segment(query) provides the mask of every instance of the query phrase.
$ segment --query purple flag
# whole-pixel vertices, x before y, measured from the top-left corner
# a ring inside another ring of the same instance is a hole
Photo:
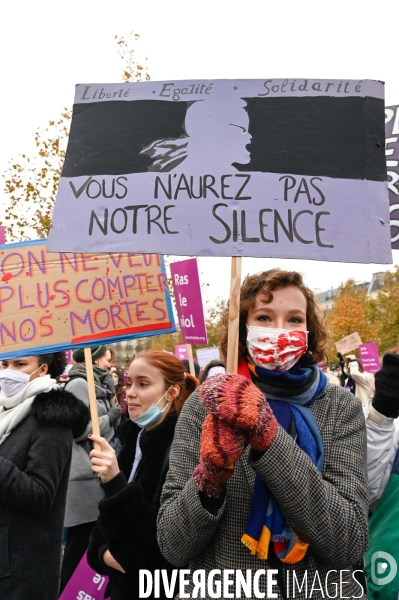
[[[359,350],[361,363],[364,371],[371,373],[375,373],[380,370],[380,363],[377,343],[368,343],[364,344],[359,344]]]
[[[186,344],[182,344],[180,345],[176,345],[175,348],[175,356],[180,360],[188,360],[188,353]]]
[[[184,341],[188,344],[207,344],[207,334],[204,320],[203,309],[200,285],[197,264],[197,260],[195,258],[170,264],[176,305],[181,333]]]
[[[88,565],[87,558],[87,553],[85,553],[68,583],[60,596],[60,600],[88,600],[92,597],[92,600],[103,600],[105,591],[108,583],[108,576],[98,574]]]
[[[67,152],[59,187],[48,242],[48,249],[53,252],[111,252],[158,253],[185,256],[247,256],[390,264],[392,260],[385,148],[384,86],[382,82],[369,80],[330,80],[299,78],[287,79],[154,81],[121,84],[77,85]]]

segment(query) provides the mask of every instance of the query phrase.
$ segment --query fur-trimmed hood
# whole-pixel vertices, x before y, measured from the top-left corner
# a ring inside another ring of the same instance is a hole
[[[71,429],[74,438],[81,436],[85,430],[90,420],[90,411],[75,395],[69,392],[55,388],[49,391],[38,394],[35,398],[32,404],[31,411],[32,416],[39,422],[44,424],[65,426]]]

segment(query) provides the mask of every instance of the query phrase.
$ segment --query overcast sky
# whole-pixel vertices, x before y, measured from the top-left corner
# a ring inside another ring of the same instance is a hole
[[[287,0],[283,2],[263,0],[202,0],[198,2],[174,0],[130,1],[72,0],[65,2],[38,0],[15,1],[1,3],[0,31],[2,82],[0,94],[1,112],[0,172],[4,171],[9,160],[19,153],[34,153],[33,134],[37,127],[58,116],[62,107],[72,105],[75,83],[116,82],[121,80],[122,61],[118,55],[114,37],[133,30],[141,35],[140,45],[143,55],[147,55],[153,80],[232,78],[298,78],[375,79],[385,81],[386,105],[399,104],[399,81],[396,62],[395,25],[399,19],[399,3],[355,1],[351,0],[330,2]],[[244,258],[243,275],[278,266],[302,271],[311,288],[327,289],[351,278],[361,281],[369,280],[374,272],[386,270],[389,266],[348,264],[290,260]],[[201,280],[210,283],[206,297],[211,305],[217,296],[228,297],[231,260],[204,258],[200,260]],[[399,263],[399,251],[393,251],[394,262]]]

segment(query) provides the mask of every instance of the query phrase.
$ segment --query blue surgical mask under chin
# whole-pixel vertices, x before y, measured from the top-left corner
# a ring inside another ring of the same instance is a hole
[[[168,402],[162,410],[158,409],[158,405],[170,390],[172,386],[167,390],[157,403],[153,403],[143,414],[135,418],[129,417],[133,422],[141,428],[147,428],[157,422],[158,420],[166,409],[168,405]]]

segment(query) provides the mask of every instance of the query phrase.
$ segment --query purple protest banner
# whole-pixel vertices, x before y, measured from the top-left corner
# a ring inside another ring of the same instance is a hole
[[[121,84],[77,85],[68,145],[48,240],[48,250],[54,252],[111,252],[159,253],[186,256],[210,256],[290,258],[365,263],[392,263],[384,140],[384,87],[383,82],[368,80],[287,79],[154,81]]]
[[[104,576],[97,573],[88,565],[87,558],[87,554],[85,553],[64,590],[61,595],[59,600],[103,600],[105,591],[108,583],[108,576]]]
[[[188,352],[186,344],[182,344],[180,345],[176,345],[175,347],[175,351],[174,353],[176,357],[180,360],[188,360]]]
[[[385,131],[386,135],[385,148],[386,162],[387,166],[390,214],[391,238],[392,248],[399,249],[399,142],[399,106],[385,107]]]
[[[380,370],[380,363],[377,343],[367,343],[359,345],[360,360],[364,371],[371,373],[375,373]]]
[[[176,305],[181,332],[183,339],[186,344],[207,344],[207,333],[203,313],[203,309],[200,285],[197,264],[197,260],[195,258],[170,264]]]

